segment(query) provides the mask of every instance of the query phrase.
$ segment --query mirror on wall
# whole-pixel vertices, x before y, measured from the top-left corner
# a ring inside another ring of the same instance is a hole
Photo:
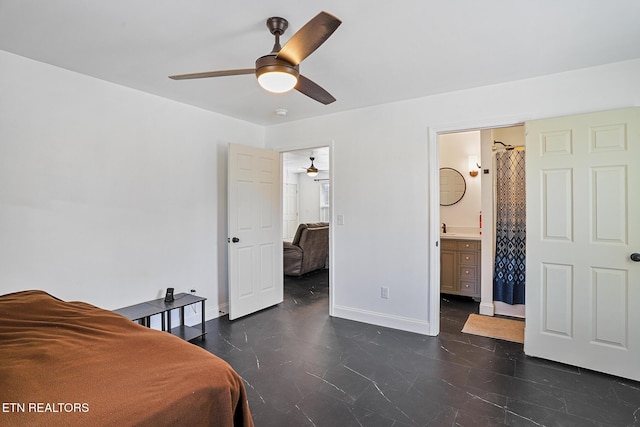
[[[452,168],[444,167],[440,169],[440,206],[449,206],[458,203],[463,197],[466,191],[466,183],[463,175],[458,171]]]

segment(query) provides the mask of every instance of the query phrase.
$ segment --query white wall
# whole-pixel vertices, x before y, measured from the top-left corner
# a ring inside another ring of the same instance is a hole
[[[531,119],[640,105],[640,59],[554,75],[438,95],[278,125],[267,128],[267,146],[276,149],[298,148],[303,140],[311,147],[316,140],[333,140],[332,177],[333,215],[344,215],[344,224],[332,227],[333,256],[331,277],[333,315],[425,333],[438,316],[429,312],[429,278],[433,277],[429,267],[437,239],[438,224],[430,226],[430,186],[428,180],[430,168],[439,163],[427,157],[428,145],[438,143],[430,140],[430,131],[454,131],[514,124]],[[380,299],[380,286],[390,287],[390,299]],[[367,164],[369,173],[360,173],[355,166]]]
[[[493,140],[502,142],[508,145],[517,146],[525,146],[525,133],[524,126],[511,126],[513,127],[508,127],[493,129],[492,132]],[[504,148],[499,144],[495,144],[497,148]]]
[[[86,301],[108,309],[120,307],[162,296],[166,287],[175,287],[177,293],[194,287],[200,295],[208,298],[208,318],[217,315],[218,306],[227,303],[226,236],[226,155],[228,142],[264,146],[264,128],[0,51],[0,293],[29,289],[43,289],[62,299]]]
[[[330,174],[326,171],[320,171],[316,177],[309,177],[306,173],[296,172],[285,172],[283,184],[297,184],[298,192],[298,217],[296,226],[291,232],[292,236],[285,236],[284,240],[291,241],[293,238],[298,224],[303,223],[314,223],[320,221],[320,200],[321,184],[328,181],[315,181],[315,179],[328,179]]]
[[[313,181],[316,179],[328,179],[329,175],[327,171],[320,171],[316,177],[310,177],[304,173],[299,173],[299,208],[300,206],[299,219],[299,223],[314,223],[320,221],[320,201],[321,183],[325,181]]]
[[[0,287],[0,292],[43,287],[61,298],[84,300],[110,309],[159,296],[168,285],[181,291],[194,287],[209,300],[209,307],[226,303],[226,143],[233,142],[260,147],[265,140],[274,149],[295,149],[332,144],[332,191],[333,215],[344,215],[344,224],[332,227],[331,305],[334,315],[427,334],[436,311],[430,312],[430,261],[434,254],[438,223],[432,226],[429,175],[439,162],[428,158],[432,132],[470,129],[518,123],[530,119],[640,105],[640,59],[527,80],[443,94],[263,128],[12,55],[0,51]],[[380,286],[390,287],[390,299],[380,299]],[[358,165],[367,165],[368,173],[359,172]]]
[[[468,156],[473,155],[477,156],[479,163],[481,158],[480,131],[469,131],[465,132],[444,134],[439,136],[440,167],[447,167],[455,169],[461,173],[466,183],[466,191],[462,199],[456,204],[440,207],[440,223],[445,223],[450,231],[458,228],[462,228],[477,232],[479,227],[479,216],[481,209],[482,190],[481,185],[483,176],[478,168],[474,168],[479,174],[473,178],[469,173]]]

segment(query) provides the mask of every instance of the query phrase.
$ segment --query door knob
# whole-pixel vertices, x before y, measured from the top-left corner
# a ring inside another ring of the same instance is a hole
[[[640,262],[640,253],[633,253],[630,255],[630,259],[635,262]]]
[[[237,243],[239,242],[239,238],[235,237],[233,237],[232,240],[233,243]]]

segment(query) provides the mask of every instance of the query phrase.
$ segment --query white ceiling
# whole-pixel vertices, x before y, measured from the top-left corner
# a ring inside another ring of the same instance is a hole
[[[445,92],[560,72],[640,57],[640,0],[448,0],[409,0],[386,2],[328,0],[324,1],[247,0],[241,1],[185,0],[0,0],[0,49],[77,72],[262,125],[266,125]],[[301,73],[319,84],[338,99],[332,104],[324,106],[295,91],[278,96],[261,90],[253,75],[182,81],[169,80],[167,75],[234,68],[252,68],[256,58],[270,52],[274,40],[264,24],[269,16],[281,16],[289,20],[289,28],[283,37],[283,42],[322,9],[338,17],[344,22],[328,41],[300,65]],[[274,114],[277,108],[288,109],[286,118]]]
[[[320,171],[329,171],[329,147],[318,147],[320,148],[285,152],[283,154],[283,168],[286,173],[304,173],[311,163],[310,156],[314,156],[314,166]]]

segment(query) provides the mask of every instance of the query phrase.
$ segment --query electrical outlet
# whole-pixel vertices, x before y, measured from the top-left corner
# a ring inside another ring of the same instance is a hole
[[[389,288],[387,287],[381,287],[381,298],[386,299],[390,298],[389,297]]]
[[[195,295],[196,291],[196,289],[191,289],[190,292],[191,294]]]

